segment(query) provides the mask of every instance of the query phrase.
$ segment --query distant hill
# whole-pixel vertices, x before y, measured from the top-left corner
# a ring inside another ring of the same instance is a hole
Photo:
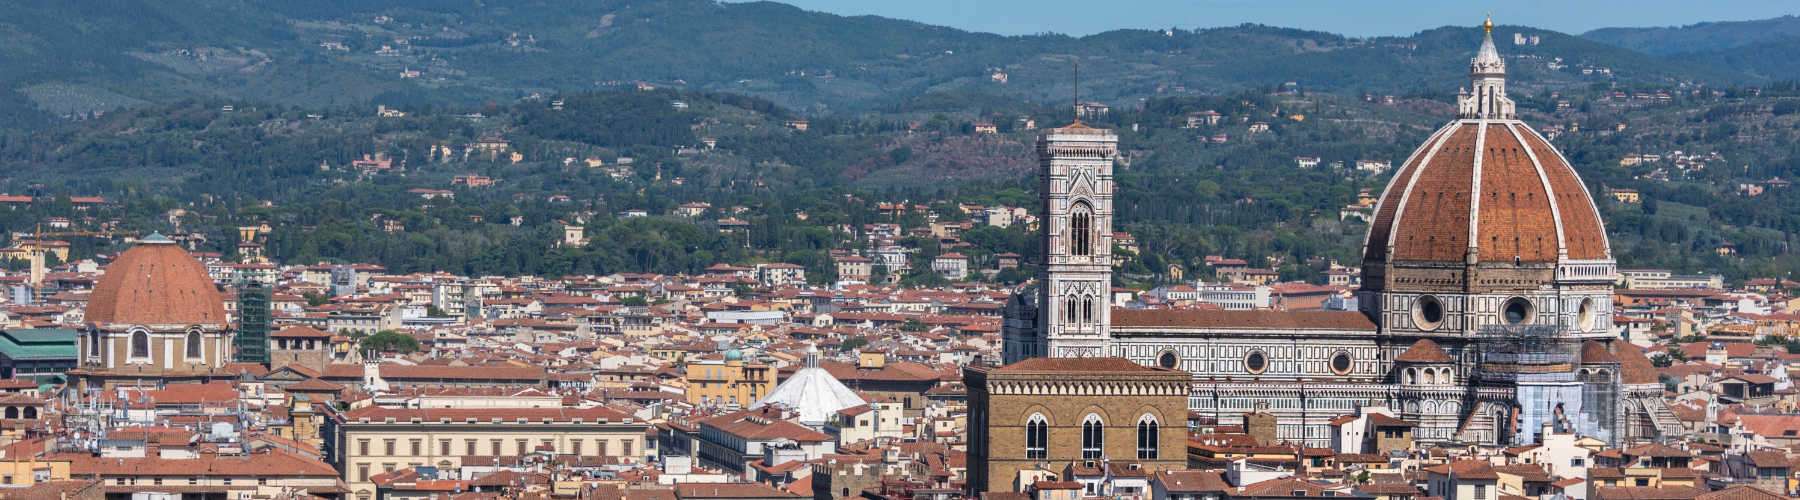
[[[1702,23],[1678,27],[1640,28],[1608,28],[1591,31],[1581,36],[1599,42],[1663,57],[1667,60],[1741,74],[1757,81],[1788,80],[1800,79],[1800,17],[1785,16],[1777,18],[1751,21]]]
[[[379,103],[412,108],[511,101],[536,93],[592,90],[637,82],[759,96],[806,114],[879,110],[931,111],[929,103],[950,107],[1056,102],[1072,96],[1071,68],[1078,59],[1083,69],[1083,97],[1126,105],[1156,95],[1216,95],[1292,82],[1313,91],[1448,94],[1480,37],[1476,28],[1441,28],[1406,37],[1354,39],[1328,33],[1250,25],[1192,31],[1120,30],[1079,38],[1058,35],[1000,36],[870,16],[848,17],[812,12],[772,2],[724,3],[707,0],[494,1],[406,0],[335,0],[294,2],[268,0],[32,1],[13,6],[0,19],[0,119],[13,126],[122,107],[194,99],[226,99],[321,108]],[[1583,38],[1529,28],[1501,27],[1496,34],[1506,41],[1517,30],[1541,36],[1541,45],[1506,46],[1507,55],[1526,59],[1516,66],[1518,88],[1588,85],[1614,79],[1655,84],[1754,80],[1761,75],[1663,59]],[[1572,67],[1609,67],[1613,77],[1545,68],[1556,57]]]
[[[1728,22],[1708,22],[1676,27],[1626,28],[1604,28],[1583,33],[1582,37],[1608,44],[1659,56],[1716,52],[1721,50],[1752,46],[1772,42],[1800,38],[1800,17],[1785,16],[1763,20]]]

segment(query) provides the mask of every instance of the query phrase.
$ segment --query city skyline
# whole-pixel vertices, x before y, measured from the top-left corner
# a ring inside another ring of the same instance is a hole
[[[73,72],[34,72],[0,102],[0,125],[0,499],[559,500],[1758,500],[1800,497],[1800,282],[1788,278],[1800,267],[1800,84],[1783,78],[1800,48],[1800,17],[1755,23],[1765,34],[1699,28],[1572,40],[1455,13],[1460,29],[1399,38],[1349,39],[1284,29],[1011,38],[711,0],[526,5],[330,3],[219,13],[217,0],[170,0],[103,13],[34,4],[0,15],[0,51]],[[1169,2],[1119,6],[1090,19],[1054,0],[1027,14],[1106,25]],[[125,18],[167,28],[97,38],[56,24],[73,17],[86,29]],[[1306,22],[1297,12],[1236,2],[1206,2]],[[131,72],[87,65],[126,52]],[[969,24],[984,15],[937,7]],[[1423,7],[1394,24],[1433,18]],[[1076,67],[1080,97],[1064,96]]]

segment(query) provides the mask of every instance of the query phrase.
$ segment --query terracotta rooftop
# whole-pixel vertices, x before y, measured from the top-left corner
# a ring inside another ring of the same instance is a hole
[[[1414,343],[1407,350],[1395,357],[1395,361],[1417,363],[1453,363],[1454,359],[1448,354],[1436,343],[1429,339],[1420,339]]]
[[[1590,340],[1582,343],[1580,358],[1581,362],[1585,364],[1600,363],[1619,363],[1619,358],[1610,352],[1605,344],[1595,341]]]
[[[1650,361],[1641,348],[1629,342],[1613,342],[1612,345],[1621,366],[1620,371],[1622,383],[1630,385],[1639,384],[1657,384],[1659,380],[1656,367]]]
[[[1173,493],[1187,493],[1224,492],[1232,488],[1224,479],[1219,471],[1191,470],[1168,470],[1157,473],[1168,492]]]
[[[1264,310],[1233,311],[1215,310],[1131,309],[1116,309],[1112,311],[1114,326],[1118,328],[1222,328],[1305,330],[1327,330],[1376,331],[1376,326],[1363,313],[1351,311],[1286,311]]]
[[[204,265],[173,243],[164,240],[147,240],[123,252],[105,267],[105,272],[91,294],[85,310],[85,320],[93,324],[156,325],[208,325],[223,328],[227,323],[222,299]]]
[[[1480,460],[1457,460],[1447,464],[1430,467],[1426,469],[1429,473],[1445,475],[1453,475],[1459,479],[1492,480],[1497,480],[1498,476],[1490,463]]]
[[[448,419],[453,422],[461,422],[471,419],[486,421],[497,419],[506,422],[524,419],[532,423],[539,423],[547,418],[557,422],[570,422],[576,419],[591,423],[603,420],[616,423],[626,421],[630,416],[622,412],[605,407],[583,408],[480,408],[454,409],[396,408],[369,406],[352,410],[344,415],[346,420],[353,421],[366,418],[373,422],[380,422],[390,418],[402,423],[414,418],[427,423]]]
[[[1143,372],[1152,374],[1163,370],[1144,366],[1124,358],[1055,358],[1039,357],[1020,361],[992,370],[997,373],[1067,373],[1071,372],[1092,373]]]
[[[329,333],[323,332],[308,326],[300,325],[285,328],[270,335],[271,338],[322,338],[329,339],[332,335]]]

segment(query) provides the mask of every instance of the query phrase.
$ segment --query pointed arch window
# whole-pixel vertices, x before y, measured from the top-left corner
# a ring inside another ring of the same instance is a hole
[[[148,358],[150,355],[150,344],[148,334],[145,330],[135,330],[130,333],[129,344],[129,352],[131,357],[136,358]]]
[[[1159,452],[1159,425],[1154,416],[1146,413],[1138,422],[1137,437],[1137,459],[1142,460],[1154,460],[1158,458]]]
[[[1099,459],[1103,457],[1104,435],[1104,426],[1100,416],[1090,413],[1084,420],[1082,426],[1082,447],[1081,451],[1082,459],[1087,460]]]
[[[189,330],[185,338],[185,355],[189,360],[202,358],[203,354],[203,341],[199,330]]]
[[[1093,216],[1091,207],[1086,202],[1077,202],[1071,210],[1070,221],[1070,251],[1072,255],[1084,256],[1093,254],[1092,244]]]
[[[1026,423],[1025,455],[1026,459],[1047,459],[1048,427],[1047,419],[1041,414],[1033,414]]]

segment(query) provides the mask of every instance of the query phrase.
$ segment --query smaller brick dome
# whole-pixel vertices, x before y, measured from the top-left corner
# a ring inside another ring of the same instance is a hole
[[[104,273],[91,294],[85,312],[87,323],[103,327],[110,325],[164,325],[225,327],[227,322],[221,294],[217,290],[204,265],[171,241],[159,235],[151,235],[121,254],[105,267]]]

